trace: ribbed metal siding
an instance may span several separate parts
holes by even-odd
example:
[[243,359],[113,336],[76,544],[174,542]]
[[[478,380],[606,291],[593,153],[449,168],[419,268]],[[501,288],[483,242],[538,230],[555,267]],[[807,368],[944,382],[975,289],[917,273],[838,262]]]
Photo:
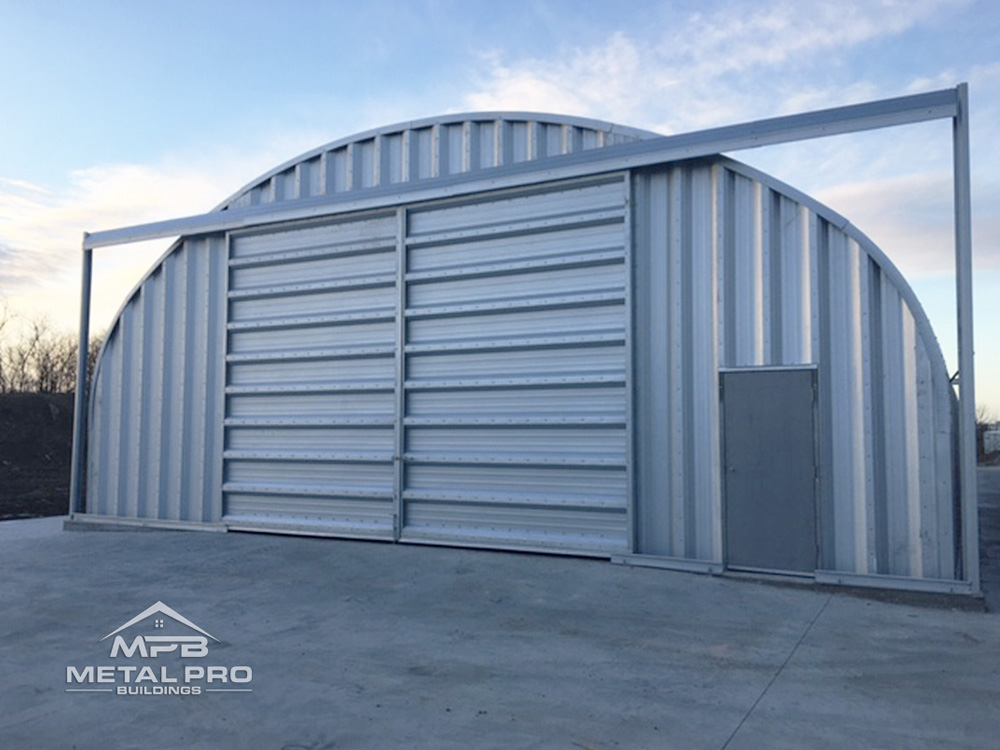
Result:
[[311,226],[231,236],[229,248],[229,271],[225,448],[224,521],[231,526],[303,527],[350,535],[391,537],[393,533],[396,324],[396,214],[384,213]]
[[721,550],[718,385],[716,289],[718,235],[712,218],[716,203],[710,170],[673,169],[647,173],[634,180],[636,408],[637,551],[645,554],[700,560],[720,560]]
[[620,176],[565,187],[414,209],[408,213],[406,245],[405,454],[403,539],[572,550],[596,553],[627,550],[626,341],[627,241],[625,231],[625,180]]
[[224,237],[185,240],[169,253],[125,305],[107,337],[94,380],[90,418],[87,509],[90,514],[139,519],[207,522],[219,520],[220,467],[214,458],[219,454],[222,438],[222,393],[224,372],[225,268]]
[[653,133],[583,118],[560,118],[534,113],[477,113],[473,115],[452,115],[381,128],[334,142],[304,154],[248,185],[225,202],[220,209],[277,203],[473,172],[654,137]]
[[722,562],[717,368],[817,365],[819,369],[820,568],[847,572],[955,579],[952,399],[943,361],[924,318],[910,306],[911,293],[874,247],[852,228],[837,226],[831,212],[821,213],[749,170],[727,162],[680,165],[647,171],[635,177],[636,349],[638,551],[653,555]]

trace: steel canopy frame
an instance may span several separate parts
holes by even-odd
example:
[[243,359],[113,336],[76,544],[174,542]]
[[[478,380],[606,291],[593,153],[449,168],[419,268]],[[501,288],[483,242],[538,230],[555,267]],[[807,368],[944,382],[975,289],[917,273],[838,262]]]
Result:
[[667,136],[552,157],[542,166],[533,161],[491,168],[478,178],[466,173],[366,189],[359,195],[351,192],[300,200],[291,205],[265,205],[242,209],[228,209],[195,216],[84,234],[82,246],[81,308],[69,509],[71,519],[78,511],[83,492],[82,482],[85,457],[87,385],[86,380],[89,332],[92,251],[97,248],[159,238],[214,233],[297,219],[334,215],[359,209],[391,206],[432,197],[437,198],[640,167],[732,151],[948,118],[952,119],[956,290],[959,370],[959,470],[962,513],[963,568],[972,593],[980,593],[977,493],[975,467],[975,402],[972,291],[970,162],[967,83],[961,83],[955,88],[756,121],[673,136]]

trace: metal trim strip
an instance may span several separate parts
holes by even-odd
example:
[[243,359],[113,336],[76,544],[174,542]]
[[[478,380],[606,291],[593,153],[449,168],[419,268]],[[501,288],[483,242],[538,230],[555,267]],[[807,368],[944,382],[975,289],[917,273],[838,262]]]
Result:
[[938,593],[974,594],[978,592],[974,583],[970,581],[952,581],[946,580],[871,574],[858,574],[845,572],[817,570],[814,575],[815,582],[822,584],[877,588],[884,589],[888,588],[902,590]]
[[725,568],[720,562],[652,555],[638,554],[629,554],[627,555],[613,555],[609,562],[634,567],[643,567],[663,569],[681,572],[721,575]]

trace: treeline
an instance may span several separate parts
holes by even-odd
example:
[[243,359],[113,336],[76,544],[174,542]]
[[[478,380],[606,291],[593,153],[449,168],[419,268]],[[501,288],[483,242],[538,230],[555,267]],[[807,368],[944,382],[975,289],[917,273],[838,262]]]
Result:
[[[43,393],[67,393],[75,391],[78,347],[77,337],[71,333],[55,331],[45,319],[37,319],[20,326],[17,333],[13,333],[12,318],[0,308],[0,393],[22,392]],[[88,382],[91,377],[103,336],[91,338],[88,348]]]

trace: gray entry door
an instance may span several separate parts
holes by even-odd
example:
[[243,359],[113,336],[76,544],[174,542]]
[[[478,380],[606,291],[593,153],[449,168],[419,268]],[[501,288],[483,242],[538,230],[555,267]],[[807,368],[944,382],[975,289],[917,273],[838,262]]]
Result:
[[725,372],[722,376],[726,559],[728,567],[801,572],[814,572],[817,558],[815,500],[814,369],[796,370],[756,370]]

